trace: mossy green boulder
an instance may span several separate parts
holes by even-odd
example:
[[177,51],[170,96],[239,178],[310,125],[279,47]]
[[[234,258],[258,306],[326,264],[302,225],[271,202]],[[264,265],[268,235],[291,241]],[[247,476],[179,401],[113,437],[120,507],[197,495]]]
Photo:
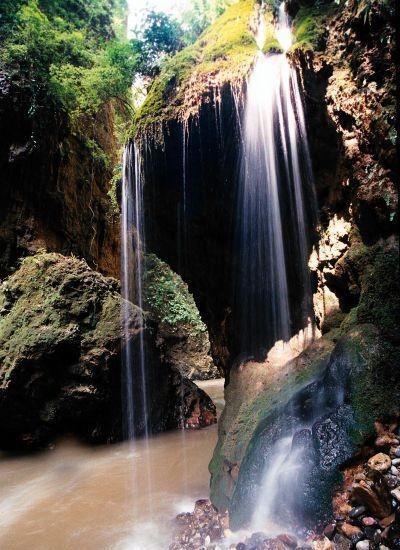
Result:
[[[23,260],[19,269],[1,284],[0,291],[0,448],[39,447],[61,433],[72,433],[92,442],[103,442],[121,439],[124,413],[121,398],[124,382],[121,358],[122,354],[123,330],[121,316],[122,297],[119,292],[119,283],[92,270],[84,261],[54,253],[43,252]],[[191,427],[200,427],[215,421],[215,408],[208,396],[164,362],[156,343],[156,325],[146,316],[143,325],[143,315],[138,307],[130,303],[124,303],[128,337],[133,356],[133,368],[139,370],[139,337],[142,333],[146,352],[146,378],[148,386],[148,415],[151,431],[155,432],[175,427],[184,421]],[[141,388],[134,384],[132,389],[135,407],[135,431],[138,435],[143,428],[144,413],[140,406]],[[135,371],[132,378],[137,381],[139,373]]]
[[201,318],[194,299],[187,286],[179,275],[174,272],[168,265],[153,254],[147,254],[145,261],[144,289],[145,299],[144,308],[150,312],[157,322],[157,337],[159,346],[162,350],[164,359],[184,376],[190,379],[204,380],[219,377],[218,370],[215,366],[210,355],[210,343],[207,328]]

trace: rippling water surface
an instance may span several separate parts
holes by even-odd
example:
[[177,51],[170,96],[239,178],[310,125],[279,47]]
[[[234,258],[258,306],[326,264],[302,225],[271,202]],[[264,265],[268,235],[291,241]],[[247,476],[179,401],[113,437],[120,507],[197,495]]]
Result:
[[[207,497],[209,493],[209,480],[208,465],[217,439],[217,425],[202,430],[187,432],[184,439],[179,431],[167,433],[151,438],[149,446],[141,441],[98,447],[84,446],[70,439],[58,443],[55,449],[29,456],[19,457],[0,456],[0,548],[8,550],[55,550],[71,549],[159,550],[168,548],[174,516],[181,511],[192,510],[195,499]],[[223,380],[198,383],[215,401],[219,411],[223,405]],[[152,475],[152,493],[147,492],[146,461],[150,463]]]

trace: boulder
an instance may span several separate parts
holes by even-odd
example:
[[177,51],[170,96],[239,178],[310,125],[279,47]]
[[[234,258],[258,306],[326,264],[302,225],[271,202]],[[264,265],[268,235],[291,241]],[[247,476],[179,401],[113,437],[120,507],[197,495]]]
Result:
[[214,364],[210,354],[210,343],[207,328],[201,318],[193,297],[184,280],[154,254],[147,254],[145,264],[144,288],[145,308],[149,310],[157,322],[157,341],[166,361],[185,377],[194,380],[205,380],[220,377],[218,370]]
[[[54,253],[40,253],[24,260],[18,270],[1,284],[0,291],[0,447],[5,448],[36,447],[63,433],[73,433],[89,441],[102,442],[122,439],[124,413],[121,397],[125,392],[124,371],[121,367],[123,350],[121,311],[122,300],[117,280],[105,277],[89,268],[84,261]],[[166,363],[162,361],[155,341],[156,325],[133,304],[124,303],[128,337],[134,365],[133,379],[139,379],[139,339],[143,338],[146,354],[146,376],[148,388],[148,414],[150,431],[159,431],[180,425],[182,415],[194,427],[201,427],[215,420],[215,409],[210,399],[193,384],[186,381]],[[139,435],[144,429],[144,416],[141,407],[141,390],[137,384],[132,388],[135,405],[135,432]],[[184,406],[182,407],[182,387],[184,387]]]

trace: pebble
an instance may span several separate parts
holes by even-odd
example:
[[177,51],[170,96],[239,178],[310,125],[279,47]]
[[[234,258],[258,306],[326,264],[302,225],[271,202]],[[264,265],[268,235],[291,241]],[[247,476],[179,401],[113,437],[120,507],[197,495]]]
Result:
[[323,533],[327,538],[332,539],[335,533],[336,529],[336,525],[333,523],[331,523],[326,526],[323,532]]
[[356,546],[356,550],[369,550],[370,546],[370,542],[366,540],[362,540],[362,541],[357,542]]
[[400,465],[400,458],[396,458],[392,460],[392,464],[393,466],[397,466]]
[[362,515],[366,512],[366,508],[363,506],[359,506],[351,509],[348,515],[351,519],[357,518]]
[[[366,478],[365,474],[361,472],[357,473],[354,477],[354,478],[356,481],[365,480]],[[392,462],[393,464],[393,461]]]
[[336,534],[333,540],[335,545],[335,549],[338,550],[350,550],[351,546],[351,544],[350,540],[343,536],[339,534]]
[[370,458],[368,462],[368,466],[371,470],[376,471],[381,473],[385,472],[391,468],[391,459],[387,454],[381,453],[379,453]]
[[379,528],[375,533],[373,539],[373,541],[376,545],[380,543],[381,539],[381,534],[382,532]]
[[311,545],[312,545],[313,550],[334,550],[334,545],[327,537],[323,536],[313,541],[312,541]]
[[391,491],[391,495],[398,501],[400,502],[400,487],[397,488]]
[[345,523],[342,524],[340,528],[344,535],[350,538],[357,535],[361,533],[361,530],[357,527],[345,522]]
[[390,475],[386,477],[387,486],[390,488],[388,489],[394,489],[396,488],[398,484],[398,480],[396,476]]
[[395,456],[396,458],[400,458],[400,447],[397,447],[396,451],[395,449]]
[[362,518],[362,524],[366,526],[372,526],[377,524],[375,518],[369,516]]
[[399,470],[394,466],[392,466],[390,470],[391,474],[395,476],[398,476],[399,474]]
[[277,539],[282,542],[287,546],[290,548],[296,548],[297,546],[297,540],[294,536],[285,533],[277,536]]

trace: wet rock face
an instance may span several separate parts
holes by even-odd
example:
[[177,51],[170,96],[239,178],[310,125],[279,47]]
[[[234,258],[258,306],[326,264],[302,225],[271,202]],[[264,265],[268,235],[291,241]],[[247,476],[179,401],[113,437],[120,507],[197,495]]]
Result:
[[[121,401],[121,388],[125,382],[121,368],[121,300],[117,282],[91,270],[85,262],[55,254],[42,253],[24,260],[19,270],[3,282],[0,291],[0,444],[2,448],[38,447],[61,433],[72,432],[94,443],[122,439],[123,405]],[[151,430],[158,431],[174,427],[184,422],[192,427],[202,427],[215,421],[215,408],[209,398],[193,384],[183,381],[180,375],[162,361],[155,342],[155,326],[150,320],[142,327],[140,310],[131,303],[127,307],[129,336],[133,352],[133,366],[141,365],[137,359],[139,336],[143,331],[148,365],[147,378],[149,390],[148,403]],[[140,407],[141,397],[140,389],[135,386],[134,391],[136,433],[140,434],[144,420]]]
[[[113,133],[114,122],[112,109],[106,105],[98,112],[96,121],[88,121],[85,131],[86,138],[79,137],[69,130],[68,123],[59,112],[54,112],[50,106],[41,106],[41,116],[31,117],[30,110],[34,102],[29,89],[12,83],[8,75],[0,74],[0,127],[8,129],[0,136],[0,170],[3,178],[0,193],[0,276],[4,277],[18,265],[18,258],[32,254],[43,248],[65,254],[73,254],[86,259],[89,264],[107,275],[119,276],[119,219],[111,210],[111,203],[107,194],[112,176],[112,164],[116,156],[116,145]],[[100,147],[104,154],[102,158],[96,156],[94,148]]]
[[[331,166],[332,170],[326,176],[323,218],[327,208],[345,213],[352,204],[351,214],[361,233],[364,242],[370,244],[396,231],[397,207],[397,193],[394,179],[395,161],[395,55],[393,41],[395,14],[394,2],[368,4],[352,0],[326,21],[328,30],[324,47],[314,51],[300,54],[297,61],[303,76],[312,152],[317,178],[321,168]],[[327,133],[319,131],[314,113],[325,109],[325,116],[333,133],[330,140]],[[336,150],[336,157],[330,162]],[[313,4],[299,1],[300,4]]]
[[[383,352],[386,345],[374,327],[365,325],[355,327],[337,343],[330,357],[325,373],[319,380],[308,383],[282,407],[275,406],[257,426],[242,463],[229,506],[232,527],[237,528],[249,522],[261,491],[263,476],[274,456],[274,445],[282,438],[294,432],[291,449],[286,458],[289,462],[291,455],[295,456],[297,446],[302,447],[302,467],[299,479],[293,480],[292,490],[298,497],[289,511],[288,521],[295,524],[314,526],[317,521],[327,521],[332,514],[331,494],[340,479],[340,469],[342,464],[351,459],[361,442],[374,431],[372,419],[397,414],[400,392],[398,381],[394,382],[395,363],[391,363],[389,375],[387,359]],[[378,391],[374,380],[387,378],[391,381]],[[369,502],[369,508],[376,514],[372,495],[360,500]],[[279,517],[286,517],[287,501],[283,499]],[[295,427],[309,424],[309,430]],[[378,463],[379,455],[373,464]],[[368,490],[363,487],[360,492]]]

